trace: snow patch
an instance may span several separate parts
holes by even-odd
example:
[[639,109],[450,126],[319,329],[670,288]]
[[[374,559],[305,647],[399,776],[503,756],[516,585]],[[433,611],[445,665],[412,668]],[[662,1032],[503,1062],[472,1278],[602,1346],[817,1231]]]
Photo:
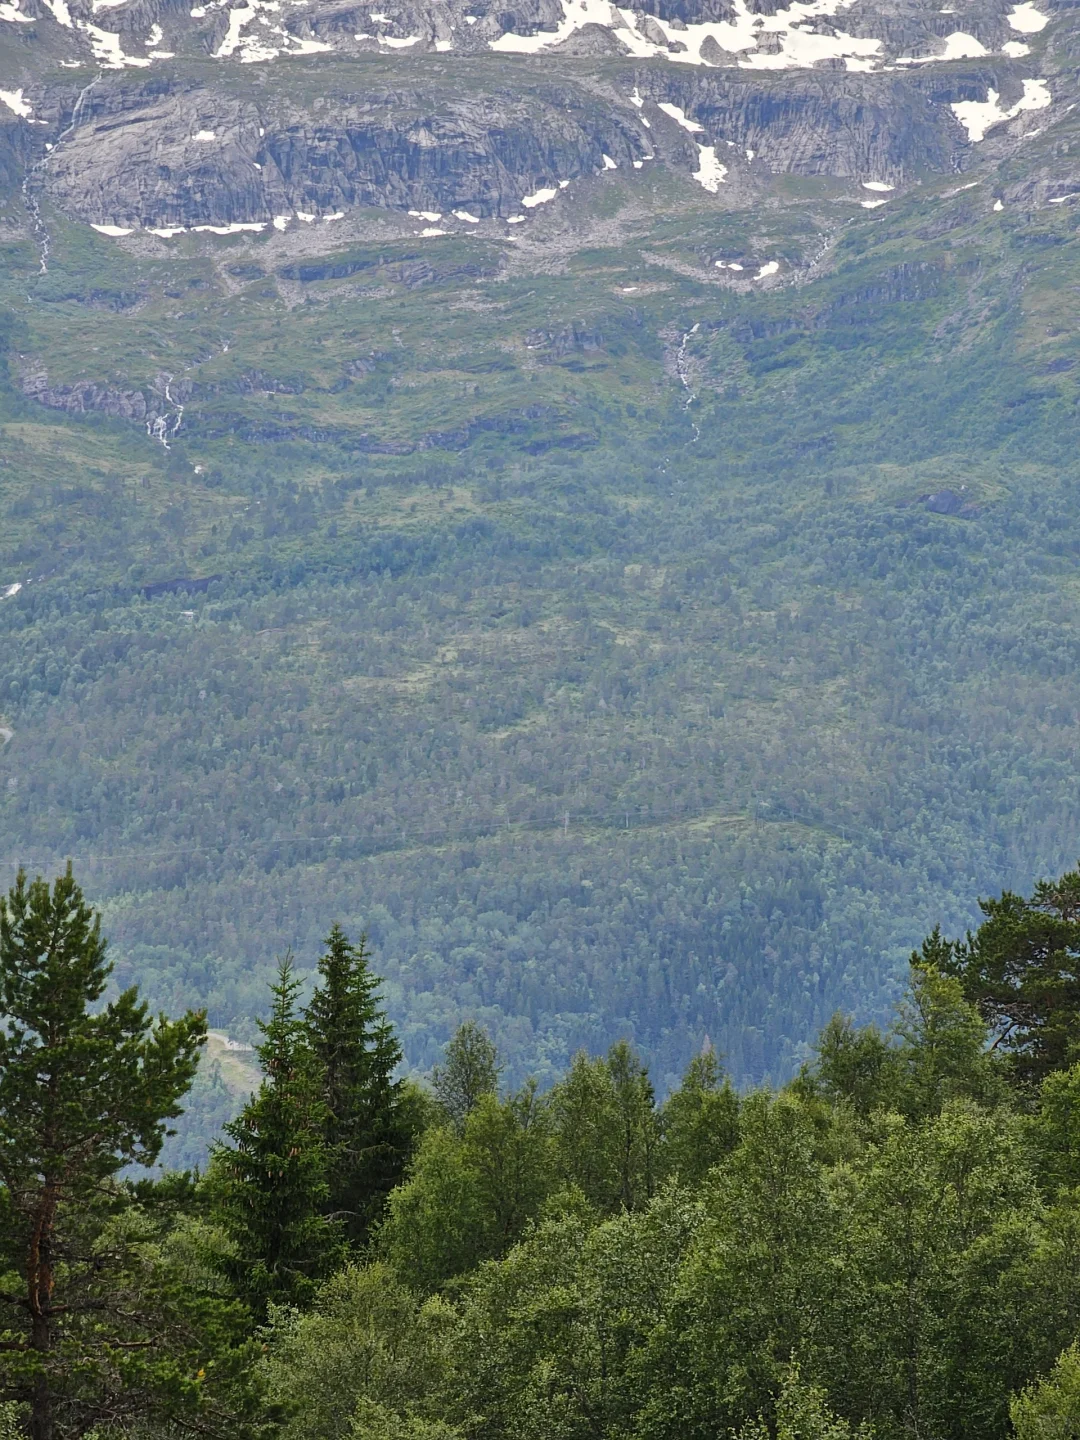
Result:
[[878,208],[888,202],[884,199],[864,199],[859,202],[860,206],[869,210]]
[[554,187],[541,187],[535,192],[522,198],[521,204],[527,208],[533,208],[546,203],[556,197],[558,190]]
[[717,160],[715,147],[698,144],[699,167],[693,174],[693,178],[705,189],[714,194],[718,193],[719,185],[724,181],[728,168]]
[[520,215],[507,218],[507,223],[513,225],[524,223],[526,217]]
[[75,28],[66,0],[44,0],[44,2],[58,23],[67,28]]
[[11,90],[0,90],[0,101],[10,110],[18,116],[29,119],[32,114],[32,107],[23,98],[23,89]]
[[537,53],[565,40],[586,24],[598,24],[608,29],[612,28],[617,13],[608,0],[562,0],[563,17],[555,31],[540,31],[533,35],[526,36],[508,32],[489,42],[489,48],[497,52],[510,53]]
[[23,587],[21,582],[16,582],[5,587],[2,593],[2,598],[12,598],[20,592]]
[[33,23],[33,17],[21,13],[17,3],[9,3],[5,0],[5,3],[0,3],[0,20],[24,23]]
[[467,223],[476,224],[480,223],[480,217],[464,210],[456,210],[452,212],[456,218]]
[[862,183],[862,188],[875,192],[886,193],[894,191],[895,187],[885,182],[877,181],[867,181]]
[[760,268],[756,277],[758,279],[762,279],[772,275],[778,272],[780,267],[779,262],[771,261],[763,264]]
[[[798,0],[770,16],[760,17],[750,10],[745,0],[734,0],[732,20],[689,24],[680,28],[657,17],[650,17],[665,35],[665,47],[646,41],[637,28],[633,10],[620,9],[619,14],[627,28],[616,33],[636,56],[660,55],[674,63],[710,65],[702,51],[710,39],[721,50],[738,56],[736,63],[742,68],[773,69],[807,68],[822,60],[843,59],[848,70],[875,69],[880,63],[882,44],[880,39],[855,37],[829,27],[829,34],[802,27],[819,16],[831,16],[853,4],[855,0]],[[766,50],[758,49],[763,36],[774,37]]]
[[244,232],[260,232],[265,229],[265,222],[232,222],[225,225],[219,226],[206,224],[191,227],[193,232],[200,233],[212,233],[218,235],[229,235]]
[[285,231],[292,217],[287,215],[279,215],[273,217],[272,225],[275,229],[281,231]]
[[333,48],[330,43],[309,39],[305,39],[294,35],[279,27],[276,32],[286,37],[292,44],[293,48],[283,53],[288,55],[299,56],[330,52]]
[[897,65],[920,65],[960,59],[985,57],[989,53],[977,38],[965,32],[956,31],[944,38],[945,48],[944,53],[917,57],[909,56],[897,57]]
[[984,45],[975,37],[965,32],[956,31],[945,38],[945,53],[942,59],[949,60],[985,57],[989,53]]
[[423,219],[433,223],[441,220],[442,216],[441,212],[435,212],[416,210],[410,210],[407,212],[410,217]]
[[1038,11],[1032,0],[1025,0],[1025,3],[1017,4],[1006,18],[1011,28],[1020,33],[1029,34],[1040,33],[1049,22],[1049,18]]
[[322,218],[324,223],[338,220],[345,217],[345,212],[339,211],[326,214]]
[[134,230],[130,227],[124,227],[108,224],[91,223],[91,228],[103,235],[110,237],[122,237],[130,235]]
[[252,63],[259,60],[272,59],[279,53],[277,48],[265,45],[243,35],[244,28],[254,20],[263,6],[259,0],[249,0],[248,4],[230,10],[228,29],[214,58],[229,58],[239,49],[241,62]]
[[143,68],[151,66],[152,62],[149,58],[126,55],[123,51],[119,34],[107,31],[87,22],[80,22],[79,27],[88,35],[94,56],[106,69],[121,69],[131,66]]
[[618,169],[618,164],[612,157],[605,153],[602,155],[603,167],[603,171],[614,170]]
[[659,102],[658,108],[675,120],[681,127],[691,133],[703,133],[704,127],[695,121],[688,119],[683,109],[671,102]]
[[385,45],[392,48],[407,48],[419,43],[422,37],[418,36],[411,36],[402,38],[382,35],[378,37],[380,45]]
[[1011,58],[1022,58],[1030,53],[1030,46],[1022,42],[1016,41],[1008,41],[1003,44],[1002,49],[1002,53]]
[[443,236],[449,233],[444,229],[433,227],[425,227],[420,233],[422,237],[432,237]]
[[195,142],[213,142],[216,138],[214,130],[199,130],[192,137]]
[[990,87],[986,102],[969,101],[953,102],[951,109],[965,128],[972,143],[980,142],[991,127],[1013,118],[1023,111],[1043,109],[1052,103],[1047,81],[1041,79],[1024,79],[1023,84],[1023,94],[1020,100],[1008,110],[1001,109],[999,93]]
[[171,227],[148,228],[148,233],[164,239],[170,239],[175,237],[176,235],[186,233],[186,227],[182,226]]
[[435,41],[435,50],[439,53],[444,53],[452,51],[453,47],[453,42],[448,39],[439,39]]
[[995,201],[993,208],[994,212],[1000,212],[1004,209],[1003,200],[999,199]]

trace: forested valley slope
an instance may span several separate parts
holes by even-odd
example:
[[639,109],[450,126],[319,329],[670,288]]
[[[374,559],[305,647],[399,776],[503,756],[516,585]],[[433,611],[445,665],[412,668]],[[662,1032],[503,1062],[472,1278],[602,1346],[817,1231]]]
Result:
[[[105,917],[120,985],[136,981],[155,1008],[207,1007],[213,1029],[252,1044],[278,956],[291,948],[305,986],[330,922],[366,938],[411,1072],[428,1073],[462,1018],[481,1022],[506,1058],[508,1082],[555,1083],[576,1053],[630,1040],[666,1095],[708,1040],[739,1086],[791,1078],[836,1007],[884,1020],[903,983],[908,952],[935,922],[954,935],[978,920],[975,898],[1059,872],[1076,860],[1078,655],[1077,12],[1066,3],[911,0],[650,0],[637,10],[569,0],[490,4],[254,0],[13,0],[0,6],[0,859],[52,874],[69,858]],[[250,1077],[217,1039],[234,1104]]]

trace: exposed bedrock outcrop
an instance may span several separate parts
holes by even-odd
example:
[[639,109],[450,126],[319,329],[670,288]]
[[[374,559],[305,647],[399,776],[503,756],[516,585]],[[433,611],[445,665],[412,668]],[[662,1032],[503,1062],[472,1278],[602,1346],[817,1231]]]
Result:
[[101,85],[84,107],[78,123],[49,159],[42,183],[67,212],[92,222],[161,226],[263,221],[294,212],[330,213],[358,205],[427,209],[466,207],[479,216],[513,214],[523,195],[544,185],[602,171],[606,154],[625,164],[648,152],[647,137],[629,105],[625,112],[557,87],[524,98],[504,92],[431,102],[414,91],[395,89],[336,97],[327,118],[277,103],[275,118],[214,88],[175,88],[118,78]]
[[479,217],[512,215],[529,192],[604,171],[606,155],[622,166],[656,153],[659,161],[694,169],[697,148],[684,128],[651,105],[644,111],[628,102],[633,91],[646,102],[674,104],[703,129],[697,140],[749,149],[774,172],[900,180],[920,170],[950,171],[970,146],[949,105],[1008,85],[986,61],[940,73],[753,72],[673,67],[649,61],[605,80],[603,87],[565,81],[457,94],[414,86],[340,87],[302,105],[288,95],[242,98],[226,87],[169,80],[165,74],[103,76],[83,99],[74,122],[40,170],[40,182],[50,197],[72,216],[95,223],[156,227],[261,222],[298,212],[328,214],[362,205],[446,212],[460,207]]
[[970,143],[950,107],[953,100],[984,99],[996,75],[983,65],[932,78],[922,71],[913,75],[794,72],[768,76],[747,72],[689,70],[674,76],[650,66],[634,74],[640,94],[678,105],[712,143],[730,141],[779,173],[859,177],[871,175],[895,182],[921,170],[949,172]]

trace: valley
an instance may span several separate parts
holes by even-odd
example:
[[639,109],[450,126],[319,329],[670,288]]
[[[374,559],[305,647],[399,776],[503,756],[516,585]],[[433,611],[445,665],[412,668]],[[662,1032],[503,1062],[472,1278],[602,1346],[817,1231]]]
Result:
[[972,897],[1062,870],[1076,858],[1078,132],[1075,17],[1065,6],[684,3],[631,12],[589,4],[389,6],[377,16],[338,4],[209,6],[20,0],[0,14],[0,287],[5,368],[0,406],[0,806],[5,867],[50,871],[69,857],[106,917],[118,973],[167,1008],[208,1003],[211,1024],[249,1042],[277,956],[290,946],[305,969],[332,919],[369,938],[409,1068],[428,1071],[460,1018],[480,1017],[519,1079],[560,1075],[574,1052],[632,1038],[665,1092],[708,1036],[740,1083],[787,1079],[838,1005],[872,1018],[894,999],[910,949],[937,918],[951,934],[977,919]]

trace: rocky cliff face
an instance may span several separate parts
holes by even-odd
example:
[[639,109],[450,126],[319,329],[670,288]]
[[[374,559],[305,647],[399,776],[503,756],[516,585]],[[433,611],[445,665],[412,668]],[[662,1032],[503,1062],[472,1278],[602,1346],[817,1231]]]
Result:
[[[112,248],[113,273],[55,297],[119,315],[140,309],[153,295],[138,266],[202,254],[237,305],[306,303],[306,286],[336,279],[374,297],[450,279],[465,288],[510,271],[566,267],[576,252],[632,238],[653,264],[650,236],[688,235],[681,252],[662,261],[682,281],[740,293],[798,284],[827,267],[838,235],[851,220],[955,174],[958,188],[985,183],[986,206],[1052,207],[1080,188],[1072,157],[1080,19],[1074,7],[1042,0],[640,0],[635,8],[574,0],[370,0],[213,0],[0,0],[0,194],[7,196],[6,226],[34,248],[47,278],[55,232],[96,234]],[[166,442],[187,404],[303,393],[256,359],[231,380],[197,378],[208,351],[200,342],[174,371],[167,346],[134,377],[27,354],[20,371],[24,393],[44,406],[125,419]],[[206,433],[325,437],[354,450],[383,444],[361,423],[218,410]],[[591,363],[607,323],[564,316],[550,325],[531,322],[521,344],[532,365]],[[485,419],[440,427],[417,417],[404,444],[408,453],[441,435],[463,445]],[[676,320],[661,316],[656,333],[674,355],[684,334]],[[325,395],[346,395],[358,379],[349,371],[326,382]],[[920,234],[945,234],[956,219],[928,214]],[[454,237],[464,246],[442,259],[438,246]]]
[[[114,231],[152,231],[160,239],[200,227],[264,229],[346,220],[374,207],[451,230],[527,223],[541,212],[569,217],[574,197],[560,194],[580,179],[668,166],[689,176],[725,205],[759,199],[767,176],[814,174],[900,187],[922,173],[970,169],[980,143],[1019,140],[1072,92],[1071,70],[1063,68],[1076,18],[1042,0],[964,0],[959,6],[912,0],[652,0],[634,10],[592,0],[432,0],[384,0],[383,9],[326,0],[6,0],[0,6],[1,177],[78,221]],[[328,245],[342,233],[326,227]]]

